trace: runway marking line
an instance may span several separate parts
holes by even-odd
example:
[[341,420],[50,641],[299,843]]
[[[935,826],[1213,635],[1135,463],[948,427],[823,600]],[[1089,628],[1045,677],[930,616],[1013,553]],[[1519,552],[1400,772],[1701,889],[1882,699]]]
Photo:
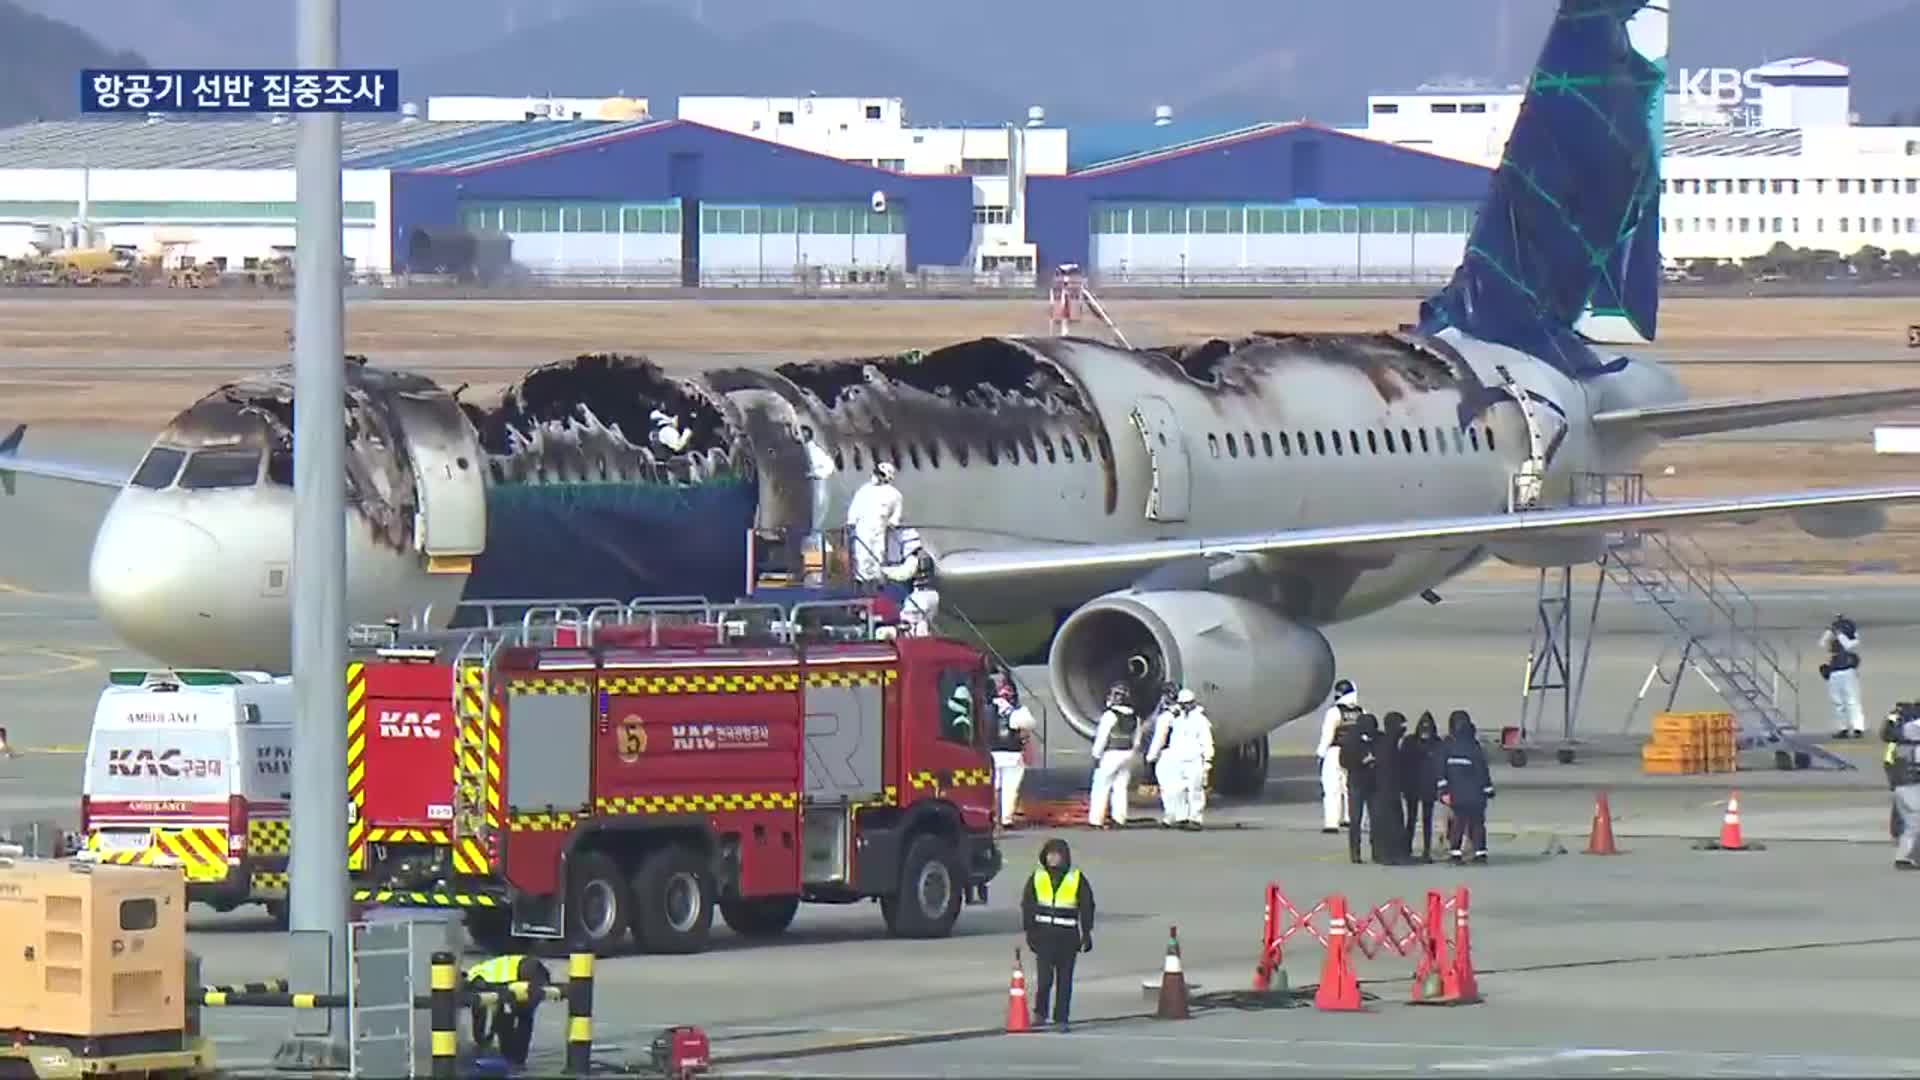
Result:
[[0,674],[0,682],[12,682],[55,677],[97,668],[101,665],[97,658],[43,647],[34,647],[14,651],[0,650],[0,656],[9,655],[35,656],[58,661],[60,666],[52,666],[40,670]]

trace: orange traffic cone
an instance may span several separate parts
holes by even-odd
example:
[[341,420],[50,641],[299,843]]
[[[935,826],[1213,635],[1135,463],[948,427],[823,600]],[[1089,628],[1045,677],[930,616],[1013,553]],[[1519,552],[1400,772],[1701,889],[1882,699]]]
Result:
[[1611,824],[1611,817],[1608,796],[1604,791],[1597,795],[1595,812],[1591,829],[1589,844],[1584,853],[1594,855],[1616,855],[1620,853],[1616,845]]
[[1706,841],[1695,845],[1696,849],[1727,851],[1763,851],[1763,844],[1744,842],[1739,813],[1738,793],[1736,789],[1730,793],[1718,839]]
[[1443,972],[1447,966],[1447,941],[1444,920],[1444,902],[1439,890],[1429,890],[1427,897],[1426,919],[1421,928],[1421,959],[1413,979],[1409,1001],[1413,1004],[1433,1004],[1439,1002],[1444,992]]
[[1189,999],[1188,990],[1184,977],[1180,951],[1177,939],[1177,927],[1170,927],[1170,937],[1164,963],[1156,1015],[1158,1019],[1189,1019]]
[[1027,1000],[1024,972],[1020,951],[1017,947],[1014,952],[1014,965],[1010,985],[1006,1029],[1009,1034],[1031,1031],[1031,1024]]
[[1470,894],[1468,888],[1462,887],[1456,893],[1455,932],[1453,962],[1444,971],[1442,1001],[1448,1004],[1473,1004],[1481,1001],[1471,955],[1469,919]]
[[1325,960],[1315,998],[1315,1008],[1324,1011],[1359,1011],[1364,1008],[1355,971],[1351,959],[1351,927],[1348,919],[1346,898],[1341,894],[1329,898],[1329,933]]

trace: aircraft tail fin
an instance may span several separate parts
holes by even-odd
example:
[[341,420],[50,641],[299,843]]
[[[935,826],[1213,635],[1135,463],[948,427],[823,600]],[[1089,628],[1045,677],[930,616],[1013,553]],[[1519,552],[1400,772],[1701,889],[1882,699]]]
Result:
[[[0,439],[0,457],[16,454],[21,445],[26,431],[26,425],[20,423],[4,439]],[[13,471],[0,469],[0,493],[10,497],[15,493],[16,475]]]
[[1574,375],[1607,371],[1588,342],[1652,341],[1656,331],[1662,268],[1659,252],[1659,197],[1670,0],[1562,0],[1462,262],[1447,287],[1422,305],[1422,328],[1432,333],[1449,327],[1540,356]]

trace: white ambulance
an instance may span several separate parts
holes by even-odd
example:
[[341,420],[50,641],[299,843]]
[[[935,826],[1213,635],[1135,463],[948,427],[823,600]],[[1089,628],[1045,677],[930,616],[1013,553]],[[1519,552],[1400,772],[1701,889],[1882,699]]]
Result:
[[260,673],[189,670],[115,670],[98,702],[86,754],[81,819],[87,849],[106,863],[182,866],[190,898],[224,912],[246,903],[263,903],[276,920],[285,921],[290,845],[293,697],[292,681]]

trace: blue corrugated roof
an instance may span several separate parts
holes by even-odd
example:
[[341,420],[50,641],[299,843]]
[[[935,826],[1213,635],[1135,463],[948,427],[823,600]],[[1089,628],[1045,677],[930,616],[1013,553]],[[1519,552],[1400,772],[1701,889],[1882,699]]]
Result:
[[1157,126],[1150,122],[1080,126],[1068,128],[1069,170],[1077,171],[1135,156],[1160,152],[1263,125],[1259,120],[1177,120],[1165,126]]
[[582,142],[629,133],[672,121],[646,120],[620,122],[569,120],[561,121],[504,122],[461,133],[444,139],[370,155],[348,163],[348,167],[402,170],[478,167],[521,155],[564,148]]

